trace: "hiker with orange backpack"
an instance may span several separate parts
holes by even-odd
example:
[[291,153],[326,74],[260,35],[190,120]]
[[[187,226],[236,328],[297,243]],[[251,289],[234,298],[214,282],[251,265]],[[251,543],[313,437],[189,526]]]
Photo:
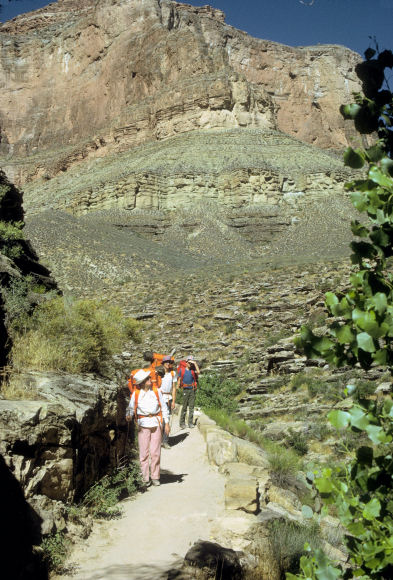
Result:
[[183,389],[183,402],[180,415],[179,424],[180,429],[185,429],[185,419],[187,408],[188,406],[188,426],[190,429],[194,427],[193,418],[194,409],[198,378],[200,371],[199,366],[192,356],[188,356],[184,361],[180,361],[177,369],[179,381],[179,387]]
[[[163,398],[167,405],[168,409],[169,416],[171,416],[172,412],[175,407],[177,378],[176,374],[173,368],[174,359],[169,355],[163,357],[162,364],[165,370],[165,374],[162,379],[161,384],[161,391]],[[169,438],[164,431],[162,446],[167,449],[170,449]]]
[[165,422],[164,432],[169,435],[170,430],[168,409],[160,391],[152,382],[149,370],[141,369],[135,373],[134,378],[136,388],[131,397],[129,405],[127,409],[126,420],[130,422],[135,415],[138,428],[139,457],[141,468],[143,481],[146,487],[150,485],[149,464],[149,454],[150,456],[150,465],[151,483],[156,486],[160,485],[160,468],[161,446],[163,422]]
[[[145,361],[150,363],[149,367],[142,369],[150,372],[150,375],[153,385],[160,389],[161,385],[161,380],[165,373],[165,370],[162,364],[163,355],[149,351],[143,352],[143,357]],[[130,376],[128,380],[128,386],[131,396],[136,388],[134,377],[135,373],[141,369],[135,369],[131,371]]]

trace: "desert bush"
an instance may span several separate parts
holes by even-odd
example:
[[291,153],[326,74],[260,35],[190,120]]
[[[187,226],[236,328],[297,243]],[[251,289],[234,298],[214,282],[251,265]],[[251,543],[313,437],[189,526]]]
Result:
[[94,517],[99,518],[112,519],[120,516],[122,512],[119,501],[134,494],[139,488],[142,482],[140,472],[139,464],[133,461],[130,465],[118,468],[111,473],[105,476],[90,488],[85,494],[79,505],[80,508],[85,510]]
[[315,549],[319,547],[321,543],[319,535],[319,527],[317,522],[313,521],[307,524],[302,524],[284,519],[282,520],[275,520],[270,523],[269,528],[269,539],[277,562],[282,573],[286,571],[296,573],[299,571],[299,563],[301,556],[306,553],[304,547],[306,542]]
[[267,451],[268,458],[270,465],[272,481],[279,487],[291,487],[297,475],[302,466],[299,455],[290,449],[288,449],[277,444],[268,443],[265,440],[264,446]]
[[242,390],[241,385],[235,380],[224,378],[217,374],[209,374],[211,375],[201,376],[198,383],[197,400],[200,407],[204,410],[208,408],[213,408],[220,409],[230,414],[234,412],[237,409],[238,403],[236,398]]
[[225,323],[224,328],[224,334],[227,335],[233,334],[236,330],[237,326],[235,321],[229,321]]
[[305,434],[300,432],[296,432],[289,428],[289,432],[285,440],[288,445],[300,456],[306,455],[308,451],[308,444],[307,442],[308,438]]
[[25,319],[23,331],[16,323],[11,354],[12,363],[16,369],[31,368],[39,370],[61,370],[69,372],[102,372],[109,358],[121,349],[127,340],[139,341],[139,325],[135,320],[125,318],[119,308],[90,300],[67,300],[62,297],[57,297],[36,307],[32,315]]
[[6,256],[11,259],[19,258],[23,252],[22,246],[19,242],[24,239],[24,236],[22,230],[24,226],[23,222],[8,222],[0,220],[0,251]]
[[63,532],[57,532],[45,538],[41,544],[43,554],[42,558],[49,571],[61,573],[63,570],[63,566],[69,552],[70,544]]
[[288,334],[287,330],[283,329],[282,330],[274,331],[269,331],[264,338],[264,341],[265,347],[273,346],[278,343],[281,339],[287,338]]

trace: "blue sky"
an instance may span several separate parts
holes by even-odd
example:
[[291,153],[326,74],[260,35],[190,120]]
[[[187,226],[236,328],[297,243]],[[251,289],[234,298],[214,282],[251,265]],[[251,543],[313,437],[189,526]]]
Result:
[[[249,0],[188,0],[188,3],[198,6],[208,4],[225,11],[227,23],[247,32],[253,36],[278,42],[292,46],[304,46],[314,44],[342,44],[362,54],[370,44],[369,36],[376,37],[380,48],[393,49],[393,0],[316,0],[309,6],[310,0]],[[31,11],[50,3],[46,0],[0,0],[2,7],[1,20],[5,21],[20,13]]]

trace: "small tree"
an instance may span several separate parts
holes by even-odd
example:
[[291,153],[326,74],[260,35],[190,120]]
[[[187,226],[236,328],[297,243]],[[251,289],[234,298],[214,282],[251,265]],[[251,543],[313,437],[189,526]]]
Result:
[[[367,175],[346,185],[351,194],[352,203],[358,211],[367,214],[368,223],[352,222],[351,228],[356,239],[351,243],[353,268],[348,292],[341,296],[328,291],[325,304],[329,314],[327,335],[318,338],[308,327],[302,327],[298,343],[310,358],[322,357],[335,366],[360,364],[365,370],[374,364],[385,365],[393,375],[393,277],[389,269],[389,259],[393,254],[393,94],[386,86],[385,69],[393,67],[393,55],[390,50],[380,53],[368,48],[365,54],[366,60],[358,66],[357,73],[363,84],[364,95],[356,94],[354,103],[340,107],[344,118],[353,120],[358,131],[363,135],[377,133],[378,141],[369,148],[348,148],[344,155],[345,164],[355,169],[367,169]],[[349,466],[335,470],[328,468],[316,477],[309,474],[326,504],[335,503],[340,519],[346,529],[345,541],[349,555],[349,565],[346,569],[331,562],[320,549],[302,557],[300,563],[302,573],[299,577],[287,573],[287,579],[300,578],[327,580],[342,578],[389,579],[393,577],[393,462],[392,450],[393,430],[393,403],[388,399],[381,407],[377,402],[364,400],[347,411],[332,410],[328,417],[337,428],[348,428],[357,433],[362,432],[368,436],[369,444],[359,448],[354,462]]]

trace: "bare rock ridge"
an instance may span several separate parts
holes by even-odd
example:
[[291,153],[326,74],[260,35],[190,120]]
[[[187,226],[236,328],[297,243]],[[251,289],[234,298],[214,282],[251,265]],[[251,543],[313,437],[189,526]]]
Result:
[[345,48],[336,46],[321,46],[294,48],[254,38],[226,24],[223,13],[207,6],[199,8],[167,0],[103,0],[98,3],[91,0],[59,0],[44,8],[18,17],[0,26],[1,45],[0,77],[3,88],[0,97],[1,162],[9,177],[18,184],[43,176],[50,177],[88,159],[130,150],[138,145],[164,139],[197,130],[243,128],[282,132],[321,148],[339,149],[347,145],[352,129],[338,115],[339,104],[349,101],[352,92],[360,89],[355,73],[360,56]]

